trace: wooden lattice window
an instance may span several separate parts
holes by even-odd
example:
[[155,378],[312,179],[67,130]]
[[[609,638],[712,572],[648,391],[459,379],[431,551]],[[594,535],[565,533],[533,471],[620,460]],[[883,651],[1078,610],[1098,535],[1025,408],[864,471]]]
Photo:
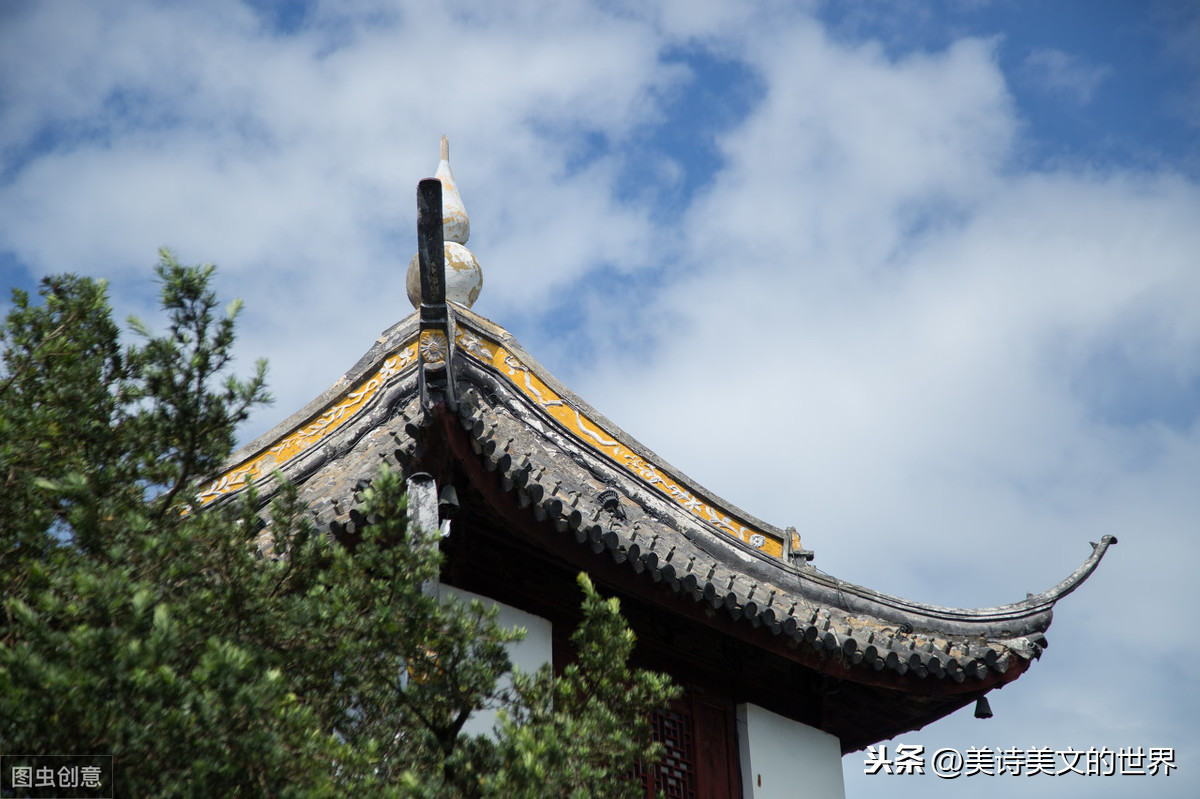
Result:
[[639,764],[631,777],[642,784],[647,799],[653,799],[661,793],[667,799],[736,799],[740,792],[736,777],[736,744],[733,739],[732,708],[685,694],[671,709],[654,712],[651,718],[655,740],[663,744],[665,751],[663,759],[651,765]]
[[696,799],[695,772],[695,750],[691,714],[674,711],[656,711],[653,717],[655,739],[664,745],[665,751],[663,759],[654,766],[648,777],[652,776],[654,783],[648,796],[656,796],[660,790],[667,799]]

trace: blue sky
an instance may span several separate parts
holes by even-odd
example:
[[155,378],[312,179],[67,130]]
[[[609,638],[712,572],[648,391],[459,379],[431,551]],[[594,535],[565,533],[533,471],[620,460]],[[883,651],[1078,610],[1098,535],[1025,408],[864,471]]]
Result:
[[409,313],[403,273],[415,248],[415,183],[435,170],[440,135],[446,134],[486,282],[476,310],[508,328],[547,367],[600,411],[702,484],[772,524],[796,526],[826,572],[894,594],[955,607],[997,605],[1049,587],[1072,570],[1105,532],[1122,539],[1092,580],[1058,608],[1047,654],[1020,682],[993,695],[994,719],[977,722],[967,711],[899,741],[937,746],[1176,747],[1179,769],[1170,779],[864,777],[859,754],[844,759],[848,794],[1026,796],[1195,796],[1200,780],[1194,623],[1200,511],[1200,5],[1162,2],[538,2],[146,3],[3,2],[0,6],[0,283],[30,288],[45,273],[76,271],[110,278],[117,312],[155,320],[152,267],[163,244],[189,262],[217,262],[221,294],[246,299],[239,362],[268,357],[276,403],[251,420],[246,439],[267,429],[338,379],[388,326]]

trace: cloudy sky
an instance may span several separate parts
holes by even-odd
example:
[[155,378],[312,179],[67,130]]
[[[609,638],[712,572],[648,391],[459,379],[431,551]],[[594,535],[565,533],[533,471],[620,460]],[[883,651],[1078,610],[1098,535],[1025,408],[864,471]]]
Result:
[[795,525],[827,573],[922,602],[988,607],[1048,588],[1076,567],[1106,532],[1121,539],[1092,580],[1058,607],[1047,653],[1021,681],[991,696],[996,718],[978,722],[968,710],[894,742],[939,747],[1174,747],[1179,769],[1170,777],[864,777],[861,753],[844,758],[848,795],[1195,796],[1200,785],[1200,651],[1192,609],[1200,599],[1200,145],[1200,5],[1181,2],[623,2],[23,2],[0,4],[0,283],[30,288],[45,274],[71,270],[110,278],[117,313],[156,321],[152,267],[163,244],[187,262],[217,262],[221,295],[246,299],[239,362],[268,357],[276,402],[247,425],[248,441],[328,387],[390,325],[409,313],[403,273],[415,249],[415,183],[435,170],[439,137],[446,133],[486,284],[475,309],[506,327],[561,380],[662,457],[733,503],[778,526]]

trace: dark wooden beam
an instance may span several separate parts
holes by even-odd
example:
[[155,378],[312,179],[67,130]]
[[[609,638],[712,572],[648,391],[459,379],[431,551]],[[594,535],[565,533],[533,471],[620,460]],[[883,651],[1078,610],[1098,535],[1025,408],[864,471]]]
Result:
[[422,321],[426,320],[426,308],[434,312],[440,307],[441,319],[445,318],[445,293],[442,189],[441,181],[436,178],[427,178],[419,182],[417,195],[418,209],[418,250],[421,286]]

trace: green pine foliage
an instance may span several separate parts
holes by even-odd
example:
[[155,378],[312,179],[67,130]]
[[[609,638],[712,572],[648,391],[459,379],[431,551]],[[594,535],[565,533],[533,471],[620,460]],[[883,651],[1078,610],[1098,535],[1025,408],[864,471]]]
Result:
[[647,747],[652,734],[648,709],[662,707],[678,694],[665,675],[629,668],[628,661],[634,646],[634,636],[621,615],[617,598],[602,598],[584,573],[577,578],[584,594],[582,623],[571,637],[578,658],[556,678],[546,666],[536,675],[516,674],[516,690],[525,700],[501,715],[500,745],[505,766],[486,780],[492,795],[533,799],[537,797],[643,797],[645,789],[637,782],[620,779],[640,760],[649,764],[661,756]]
[[[199,511],[195,487],[218,470],[233,449],[236,425],[266,400],[264,363],[246,380],[229,374],[239,302],[221,311],[211,288],[212,267],[182,266],[164,250],[158,268],[168,331],[158,336],[134,321],[141,343],[123,347],[102,282],[70,275],[44,279],[38,303],[18,290],[0,332],[0,580],[0,753],[112,755],[117,796],[198,796],[599,797],[640,795],[642,788],[626,779],[636,761],[657,759],[647,715],[677,695],[667,678],[627,667],[634,640],[613,599],[603,599],[583,576],[583,622],[573,637],[579,658],[556,678],[549,669],[500,681],[513,670],[505,647],[522,633],[497,626],[494,612],[478,604],[442,603],[421,588],[439,574],[437,536],[407,527],[403,480],[385,468],[359,497],[368,525],[351,549],[314,532],[295,488],[286,483],[270,507],[265,529],[253,490],[241,501]],[[473,711],[501,708],[496,736],[469,737],[461,731]]]

